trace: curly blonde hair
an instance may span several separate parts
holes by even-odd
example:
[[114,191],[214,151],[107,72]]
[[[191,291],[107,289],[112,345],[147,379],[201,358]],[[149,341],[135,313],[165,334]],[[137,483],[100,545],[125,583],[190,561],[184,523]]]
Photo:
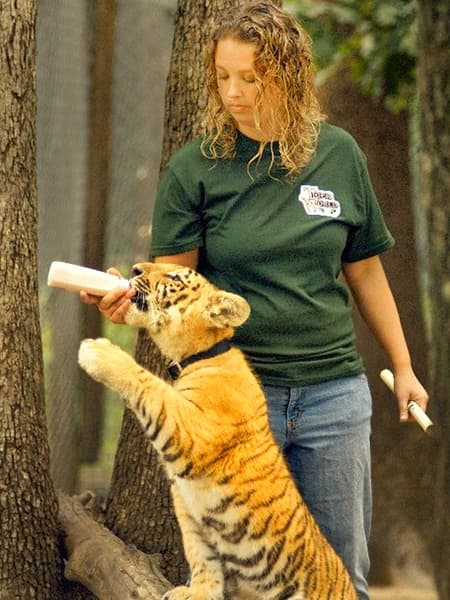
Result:
[[[295,175],[311,161],[315,151],[321,122],[325,118],[321,111],[315,90],[310,37],[293,16],[269,1],[253,2],[238,13],[222,20],[215,30],[206,49],[206,84],[208,99],[205,114],[202,153],[207,157],[217,159],[229,159],[234,156],[237,133],[233,118],[223,106],[218,89],[215,62],[216,47],[219,40],[228,38],[256,45],[254,66],[259,93],[255,109],[256,123],[262,106],[264,90],[276,88],[278,101],[264,107],[270,128],[276,132],[281,163],[289,175]],[[261,141],[257,154],[249,162],[258,160],[269,142]]]

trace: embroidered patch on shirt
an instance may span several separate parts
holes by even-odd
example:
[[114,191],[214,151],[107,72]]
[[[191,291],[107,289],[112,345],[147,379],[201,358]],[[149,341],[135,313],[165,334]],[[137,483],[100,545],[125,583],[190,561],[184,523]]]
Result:
[[340,203],[336,200],[333,192],[321,190],[318,186],[306,185],[302,185],[300,191],[298,198],[303,205],[307,214],[311,216],[323,216],[335,218],[339,216],[341,211]]

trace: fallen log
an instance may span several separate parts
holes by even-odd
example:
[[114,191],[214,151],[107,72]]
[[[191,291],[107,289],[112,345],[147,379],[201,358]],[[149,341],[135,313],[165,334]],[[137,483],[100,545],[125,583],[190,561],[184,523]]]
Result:
[[148,555],[124,543],[105,527],[94,519],[87,507],[95,497],[91,494],[73,498],[59,491],[58,495],[59,507],[59,522],[64,534],[67,557],[64,576],[69,580],[81,583],[100,600],[130,600],[134,599],[159,600],[165,592],[173,587],[158,568],[158,555]]

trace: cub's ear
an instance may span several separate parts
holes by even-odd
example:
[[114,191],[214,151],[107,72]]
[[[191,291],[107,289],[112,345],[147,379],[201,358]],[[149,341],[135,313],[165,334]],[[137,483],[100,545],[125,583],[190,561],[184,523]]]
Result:
[[208,319],[218,328],[237,327],[246,321],[250,314],[250,307],[247,301],[239,295],[223,291],[214,291],[209,298],[205,310]]

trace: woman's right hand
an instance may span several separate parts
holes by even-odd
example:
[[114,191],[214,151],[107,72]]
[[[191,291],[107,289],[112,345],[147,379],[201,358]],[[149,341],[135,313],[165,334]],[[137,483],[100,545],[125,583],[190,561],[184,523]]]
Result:
[[[80,300],[84,303],[97,305],[97,307],[104,317],[114,323],[119,324],[125,323],[125,315],[131,304],[131,299],[135,293],[134,289],[123,290],[123,289],[119,287],[111,291],[102,297],[91,295],[84,291],[80,291]],[[121,276],[120,272],[113,268],[111,268],[106,271],[120,278]]]

